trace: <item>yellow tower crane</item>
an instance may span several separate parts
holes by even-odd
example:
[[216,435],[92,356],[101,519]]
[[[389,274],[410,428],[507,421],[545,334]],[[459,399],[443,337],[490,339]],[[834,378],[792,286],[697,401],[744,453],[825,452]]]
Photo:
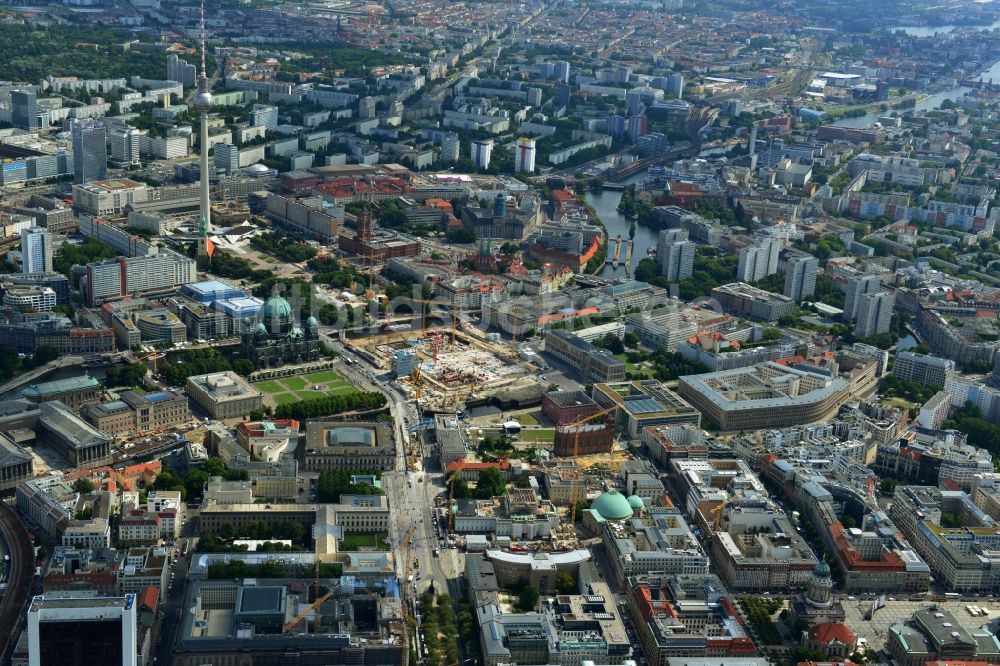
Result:
[[151,359],[153,362],[152,366],[153,374],[158,374],[158,365],[157,363],[158,359],[165,357],[165,354],[158,352],[151,353],[136,357],[136,361],[147,361]]
[[[574,446],[573,457],[574,461],[579,457],[579,447],[580,427],[612,412],[616,411],[619,406],[615,405],[585,417],[575,422],[563,427],[576,428],[574,439]],[[575,526],[576,518],[576,508],[578,500],[578,476],[574,476],[571,486],[571,517],[570,524]]]

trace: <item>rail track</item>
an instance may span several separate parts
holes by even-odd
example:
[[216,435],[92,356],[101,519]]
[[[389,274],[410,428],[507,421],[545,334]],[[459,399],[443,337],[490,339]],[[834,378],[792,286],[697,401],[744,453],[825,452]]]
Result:
[[7,663],[11,653],[16,645],[17,636],[24,619],[24,608],[32,589],[34,574],[34,552],[27,529],[8,504],[0,501],[0,530],[7,545],[10,557],[10,564],[8,574],[8,586],[0,601],[0,663]]

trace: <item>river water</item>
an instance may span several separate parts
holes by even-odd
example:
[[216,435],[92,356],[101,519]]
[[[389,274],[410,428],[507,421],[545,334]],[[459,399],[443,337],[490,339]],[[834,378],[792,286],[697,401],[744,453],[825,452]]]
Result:
[[[609,190],[596,193],[586,192],[583,197],[589,205],[593,207],[607,229],[609,236],[608,258],[613,256],[615,238],[620,233],[623,241],[621,255],[622,264],[616,270],[608,263],[598,274],[605,278],[625,277],[626,272],[623,264],[625,256],[625,242],[628,238],[629,222],[617,212],[617,206],[621,198],[621,192]],[[658,231],[637,224],[636,228],[631,265],[633,271],[640,260],[648,256],[647,249],[657,245]],[[967,87],[957,86],[931,96],[915,105],[915,111],[926,111],[938,108],[945,99],[957,99],[971,90]],[[864,127],[874,123],[883,112],[874,112],[861,117],[839,119],[832,124],[847,127]],[[935,28],[900,28],[909,34],[922,35],[919,31],[930,31],[928,35],[936,34],[932,31],[946,32],[955,26],[940,26]],[[981,74],[980,78],[1000,82],[1000,61]],[[647,176],[644,172],[624,181],[627,184],[638,182]],[[987,28],[1000,27],[999,21]]]
[[943,34],[959,30],[991,30],[1000,27],[1000,20],[990,24],[979,26],[957,26],[953,25],[933,26],[898,26],[887,29],[894,32],[902,32],[910,36],[921,38],[934,36],[939,34]]
[[[599,193],[586,192],[584,196],[587,203],[594,208],[598,216],[604,224],[609,234],[608,259],[613,257],[615,237],[620,234],[622,238],[621,263],[616,271],[609,263],[597,274],[605,278],[625,277],[626,272],[624,267],[625,247],[629,232],[629,221],[616,211],[622,195],[619,191],[607,190]],[[633,271],[641,259],[647,257],[647,248],[656,246],[658,234],[655,230],[636,224],[636,228],[630,265]],[[647,176],[644,172],[625,181],[625,185],[640,181]]]
[[[920,112],[932,110],[938,108],[945,99],[957,100],[972,89],[965,86],[956,86],[940,92],[920,101],[915,105],[914,110]],[[891,112],[876,111],[863,116],[852,118],[842,118],[833,122],[833,125],[856,128],[865,127],[875,123],[879,115],[886,115]],[[978,76],[979,80],[1000,82],[1000,60]]]

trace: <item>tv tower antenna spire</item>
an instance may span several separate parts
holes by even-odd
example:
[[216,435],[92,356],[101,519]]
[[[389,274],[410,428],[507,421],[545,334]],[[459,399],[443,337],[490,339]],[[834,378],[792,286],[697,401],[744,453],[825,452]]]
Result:
[[206,52],[204,0],[201,0],[200,42],[201,50],[201,74],[197,89],[192,98],[192,105],[199,114],[200,126],[200,153],[199,157],[200,185],[199,199],[200,216],[199,233],[196,256],[199,267],[204,268],[209,267],[213,248],[208,238],[211,228],[210,186],[208,160],[209,149],[208,140],[208,121],[207,116],[215,102],[210,90],[206,66]]
[[201,80],[207,80],[206,59],[206,41],[205,18],[205,7],[204,0],[201,0],[200,5],[200,46],[201,68]]

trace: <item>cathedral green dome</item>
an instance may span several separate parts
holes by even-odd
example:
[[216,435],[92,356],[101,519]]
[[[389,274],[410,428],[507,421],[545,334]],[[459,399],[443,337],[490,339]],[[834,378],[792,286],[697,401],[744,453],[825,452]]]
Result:
[[261,308],[259,315],[260,320],[268,321],[279,319],[290,319],[292,315],[292,310],[290,305],[287,300],[278,295],[274,295],[267,299]]
[[306,326],[309,327],[317,327],[318,323],[315,317],[314,316],[310,316],[307,320],[306,322]]
[[633,508],[628,500],[621,494],[614,490],[600,494],[593,502],[590,508],[600,514],[604,519],[615,521],[625,520],[633,516]]
[[632,495],[627,499],[629,504],[633,510],[642,510],[644,507],[644,502],[642,498],[636,495]]

